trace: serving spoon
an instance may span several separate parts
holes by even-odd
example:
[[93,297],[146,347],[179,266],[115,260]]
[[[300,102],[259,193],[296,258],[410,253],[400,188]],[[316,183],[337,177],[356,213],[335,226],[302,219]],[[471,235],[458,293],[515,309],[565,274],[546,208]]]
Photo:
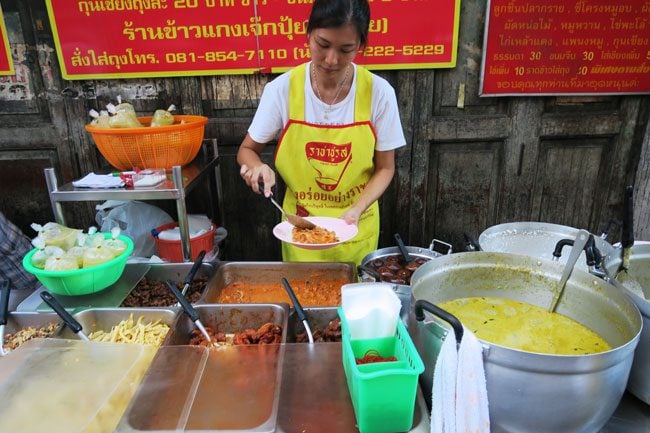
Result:
[[[285,217],[289,223],[296,227],[304,229],[312,229],[316,228],[316,225],[309,221],[297,215],[287,213],[274,199],[271,194],[268,197],[271,201],[282,213]],[[260,183],[259,186],[260,191],[264,191],[264,187],[262,183]]]
[[569,278],[579,257],[588,241],[590,233],[585,230],[579,230],[568,258],[550,306],[547,311],[551,313],[555,312],[558,303],[561,298]]

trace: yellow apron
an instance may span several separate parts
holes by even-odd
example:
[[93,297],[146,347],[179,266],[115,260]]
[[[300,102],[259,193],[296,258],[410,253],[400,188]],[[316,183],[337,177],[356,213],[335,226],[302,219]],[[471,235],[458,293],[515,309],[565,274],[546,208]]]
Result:
[[[376,136],[370,121],[372,86],[372,74],[364,68],[357,66],[357,75],[354,114],[354,122],[346,125],[321,125],[304,122],[305,98],[304,92],[307,64],[303,64],[292,70],[290,78],[289,103],[289,120],[279,140],[275,155],[275,166],[287,186],[283,207],[287,212],[302,215],[339,217],[355,202],[374,172],[374,155]],[[364,256],[377,248],[379,232],[379,209],[376,201],[362,215],[358,223],[359,233],[353,239],[330,249],[318,250],[309,250],[298,248],[283,242],[282,246],[283,260],[288,261],[352,262],[360,264]]]

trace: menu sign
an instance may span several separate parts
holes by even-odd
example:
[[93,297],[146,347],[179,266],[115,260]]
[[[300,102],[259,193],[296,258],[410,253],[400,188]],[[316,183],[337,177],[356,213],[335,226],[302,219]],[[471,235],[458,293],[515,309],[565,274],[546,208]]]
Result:
[[488,0],[481,79],[481,96],[615,94],[650,93],[650,1],[644,0]]
[[0,36],[2,44],[0,48],[0,75],[14,75],[15,73],[11,56],[11,51],[10,51],[5,22],[2,18],[2,10],[0,5]]
[[[282,72],[308,60],[310,56],[307,42],[306,25],[312,0],[46,0],[47,7],[64,79],[114,78],[229,74],[244,74],[260,72]],[[371,69],[441,68],[455,66],[458,32],[460,0],[371,0],[371,19],[368,45],[355,60]],[[422,13],[436,9],[434,13]]]

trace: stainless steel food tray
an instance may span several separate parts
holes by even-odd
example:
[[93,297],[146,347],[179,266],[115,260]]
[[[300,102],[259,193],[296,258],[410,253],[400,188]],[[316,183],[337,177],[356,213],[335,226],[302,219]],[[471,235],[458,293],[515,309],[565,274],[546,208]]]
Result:
[[281,277],[285,277],[290,281],[294,279],[320,278],[325,279],[343,279],[350,283],[357,282],[356,266],[352,263],[325,263],[295,262],[225,262],[218,265],[214,276],[208,283],[208,287],[197,304],[208,304],[217,303],[219,295],[225,286],[233,282],[242,281],[253,283],[280,283]]

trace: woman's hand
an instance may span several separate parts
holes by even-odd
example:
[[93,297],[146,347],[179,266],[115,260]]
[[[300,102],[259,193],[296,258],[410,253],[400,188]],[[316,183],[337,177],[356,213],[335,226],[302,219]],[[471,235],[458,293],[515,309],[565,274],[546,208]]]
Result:
[[[272,196],[271,189],[275,184],[275,172],[266,164],[262,163],[254,167],[250,167],[245,164],[241,166],[240,171],[241,176],[249,187],[257,194],[262,194],[266,197]],[[263,191],[261,190],[260,186],[263,186]]]
[[362,213],[363,212],[354,207],[349,208],[346,212],[342,214],[340,218],[345,220],[347,224],[352,225],[352,224],[357,225],[358,225],[359,219]]

